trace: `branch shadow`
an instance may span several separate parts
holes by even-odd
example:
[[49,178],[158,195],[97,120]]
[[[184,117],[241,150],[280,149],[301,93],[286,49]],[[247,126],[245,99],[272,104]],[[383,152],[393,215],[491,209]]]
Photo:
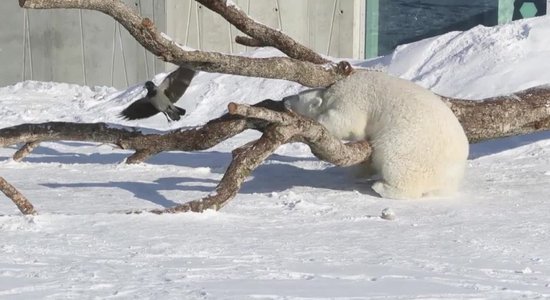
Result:
[[[172,190],[185,191],[194,191],[209,192],[213,190],[217,183],[217,180],[183,177],[164,177],[148,183],[144,182],[117,181],[101,182],[75,183],[46,183],[41,185],[50,188],[117,188],[131,192],[136,198],[142,199],[164,207],[170,207],[180,204],[166,198],[158,191],[168,191]],[[180,185],[184,182],[200,182],[204,185]]]
[[528,134],[485,141],[478,143],[470,145],[469,159],[476,159],[485,156],[494,154],[515,148],[523,146],[543,140],[550,139],[550,131],[544,131],[540,132]]
[[[85,164],[103,164],[107,165],[118,164],[124,161],[132,152],[118,149],[111,150],[118,153],[80,153],[60,151],[44,145],[39,145],[29,156],[25,157],[23,161],[33,163]],[[217,173],[224,173],[232,158],[232,154],[228,152],[212,151],[198,151],[194,152],[172,151],[167,151],[153,156],[144,163],[154,165],[167,165],[193,168],[206,167],[211,169]],[[288,163],[307,160],[315,161],[317,159],[313,157],[294,157],[274,154],[268,159]],[[70,142],[58,142],[65,146],[74,147],[84,147],[93,148],[101,144]],[[3,157],[5,161],[12,157]],[[15,150],[19,147],[13,147]]]
[[[331,167],[307,169],[295,165],[300,162],[325,164],[314,157],[296,157],[273,154],[260,166],[252,173],[250,178],[244,183],[239,193],[245,194],[279,192],[299,186],[344,191],[357,191],[363,194],[378,196],[371,188],[369,182],[355,178],[349,168]],[[187,177],[164,177],[149,183],[124,181],[112,181],[104,183],[73,183],[69,184],[49,183],[43,185],[51,188],[72,187],[76,188],[89,187],[96,187],[100,188],[113,187],[129,191],[137,198],[152,202],[164,207],[170,207],[178,204],[163,196],[159,191],[168,190],[193,191],[208,193],[214,190],[218,180]],[[194,168],[207,167],[214,173],[223,174],[231,161],[231,153],[217,151],[181,152],[164,152],[151,158],[147,163],[153,165],[168,165]],[[119,163],[127,157],[128,153],[102,153],[82,154],[59,151],[46,146],[41,146],[34,150],[35,156],[28,156],[25,161],[41,163],[90,164],[114,164]],[[550,130],[537,133],[491,140],[471,145],[469,159],[475,159],[533,143],[550,138]],[[72,147],[89,146],[94,144],[73,142],[63,142],[65,146]]]
[[[130,152],[117,149],[111,150],[118,153],[82,153],[66,151],[60,151],[48,146],[50,142],[47,143],[41,144],[32,151],[30,155],[26,156],[22,161],[34,163],[49,163],[72,164],[116,164],[121,162],[128,156]],[[73,147],[75,148],[82,147],[90,149],[96,148],[104,144],[89,143],[69,142],[62,141],[64,142],[55,142],[56,144],[60,144],[65,147]],[[20,149],[21,145],[9,147],[16,150]],[[3,158],[6,160],[11,159],[11,156]]]
[[[360,182],[352,176],[347,168],[329,167],[322,169],[309,170],[286,163],[282,163],[277,160],[267,159],[268,164],[262,165],[253,172],[251,178],[245,182],[239,192],[245,194],[280,192],[299,186],[345,191],[355,191],[373,196],[377,195],[366,182]],[[59,183],[45,183],[40,185],[50,188],[116,188],[128,191],[138,198],[165,207],[171,207],[179,204],[163,196],[159,191],[189,191],[209,193],[214,190],[219,181],[213,179],[186,177],[163,177],[150,182],[115,181],[103,182]],[[301,160],[310,160],[310,158],[304,158]],[[195,199],[185,199],[186,202]]]

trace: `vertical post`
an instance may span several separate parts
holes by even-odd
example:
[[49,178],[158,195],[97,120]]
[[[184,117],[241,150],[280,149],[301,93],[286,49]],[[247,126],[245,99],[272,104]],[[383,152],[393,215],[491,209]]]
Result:
[[365,48],[366,58],[370,58],[378,56],[378,49],[379,27],[379,0],[367,0],[366,9],[366,17],[365,44]]
[[498,7],[498,24],[503,24],[511,21],[512,19],[513,12],[514,8],[513,4],[514,0],[499,0]]
[[358,59],[363,59],[366,57],[365,50],[365,43],[366,37],[365,33],[366,27],[366,0],[354,0],[353,17],[353,47],[352,51],[353,58]]

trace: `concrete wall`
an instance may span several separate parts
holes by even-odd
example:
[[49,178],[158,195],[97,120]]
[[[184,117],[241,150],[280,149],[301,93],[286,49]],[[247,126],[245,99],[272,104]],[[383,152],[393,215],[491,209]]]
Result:
[[[362,39],[361,22],[361,15],[357,4],[365,1],[358,0],[233,0],[237,5],[257,21],[277,29],[281,30],[303,44],[322,54],[338,57],[360,57],[362,50],[362,43],[353,42]],[[245,47],[234,43],[235,36],[243,34],[219,16],[191,0],[167,0],[167,33],[180,43],[196,49],[222,52],[227,53],[238,53],[249,50]]]
[[[0,65],[4,69],[0,74],[0,87],[24,80],[56,81],[81,84],[123,87],[143,81],[164,69],[164,64],[143,50],[124,28],[114,22],[112,18],[95,11],[65,10],[22,10],[16,0],[1,0],[0,5],[0,14],[4,25],[0,30]],[[145,16],[155,20],[161,30],[165,30],[165,9],[163,0],[137,0],[125,2],[139,8]]]
[[[144,81],[156,74],[174,66],[167,66],[147,52],[119,25],[109,17],[94,11],[66,10],[22,10],[16,0],[0,0],[0,15],[3,25],[0,29],[0,65],[4,69],[0,73],[0,87],[25,80],[55,81],[91,85],[107,85],[121,88]],[[320,53],[337,57],[363,57],[364,24],[360,20],[365,9],[358,7],[366,0],[236,0],[239,6],[260,22],[281,30]],[[234,43],[234,37],[240,33],[219,16],[191,0],[124,0],[128,4],[134,6],[145,16],[153,19],[159,29],[166,32],[180,43],[196,49],[232,53],[252,50]]]

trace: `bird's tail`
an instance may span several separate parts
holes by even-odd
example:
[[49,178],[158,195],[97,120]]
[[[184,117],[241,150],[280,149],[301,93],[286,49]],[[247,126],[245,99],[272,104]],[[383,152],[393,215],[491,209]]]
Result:
[[186,114],[186,110],[182,108],[175,106],[174,107],[178,110],[179,114],[180,115],[182,116]]
[[180,120],[180,116],[181,116],[185,115],[186,111],[185,109],[176,106],[172,106],[168,108],[165,113],[168,118],[173,121],[177,121]]

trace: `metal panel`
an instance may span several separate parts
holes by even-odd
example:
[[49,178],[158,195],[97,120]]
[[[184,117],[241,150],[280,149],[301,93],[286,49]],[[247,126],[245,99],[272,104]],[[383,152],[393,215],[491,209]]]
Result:
[[[30,59],[28,53],[28,45],[24,48],[25,44],[24,40],[25,36],[24,21],[24,11],[20,9],[16,1],[0,1],[0,14],[2,17],[2,24],[10,26],[2,26],[0,30],[0,66],[2,66],[2,71],[0,71],[0,86],[24,80],[24,74],[23,69],[26,67],[26,72],[30,74]],[[28,62],[25,66],[24,62],[24,58]]]

